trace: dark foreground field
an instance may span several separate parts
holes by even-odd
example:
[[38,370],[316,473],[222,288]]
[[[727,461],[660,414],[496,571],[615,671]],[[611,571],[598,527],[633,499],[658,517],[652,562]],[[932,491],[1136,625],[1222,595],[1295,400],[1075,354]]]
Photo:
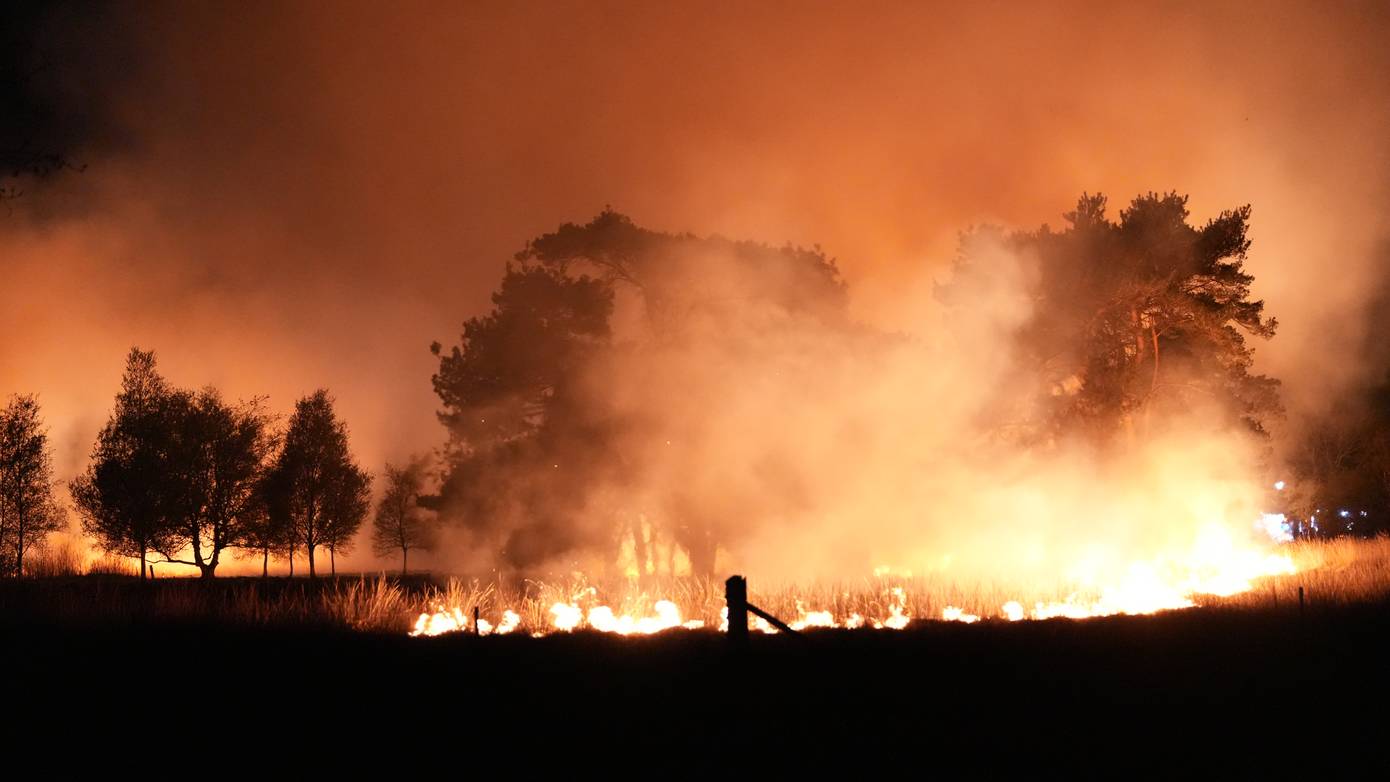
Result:
[[1076,769],[1112,776],[1161,774],[1206,777],[1227,768],[1241,777],[1303,765],[1325,772],[1383,762],[1390,734],[1390,611],[1380,603],[1308,611],[1188,611],[1150,617],[964,625],[927,622],[904,631],[829,631],[802,638],[757,636],[748,654],[736,656],[717,633],[680,631],[637,639],[595,635],[420,639],[314,626],[234,626],[208,621],[51,622],[19,610],[0,616],[2,699],[20,719],[4,732],[6,742],[29,754],[56,742],[62,765],[91,761],[173,775],[179,767],[280,774],[298,770],[391,768],[403,773],[444,767],[473,776],[504,762],[514,775],[554,764],[603,767],[626,776],[681,775],[752,755],[771,768],[900,767],[908,777],[951,770]]

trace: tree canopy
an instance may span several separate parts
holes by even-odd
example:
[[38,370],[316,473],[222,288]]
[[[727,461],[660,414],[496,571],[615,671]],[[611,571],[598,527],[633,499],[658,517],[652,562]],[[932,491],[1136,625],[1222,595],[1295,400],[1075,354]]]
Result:
[[[714,339],[734,350],[745,350],[738,337],[745,329],[776,329],[779,322],[806,319],[848,327],[845,290],[834,263],[819,250],[650,231],[607,209],[585,225],[567,224],[528,243],[507,268],[489,314],[465,321],[460,343],[446,351],[436,342],[431,348],[441,361],[432,383],[444,407],[438,416],[449,432],[441,493],[421,501],[483,535],[517,565],[529,567],[582,545],[612,545],[641,516],[657,522],[653,533],[677,539],[698,572],[712,573],[721,520],[708,508],[674,492],[640,514],[612,507],[609,524],[589,527],[572,523],[576,509],[607,501],[594,493],[597,486],[623,486],[643,468],[630,452],[629,436],[655,437],[655,433],[629,411],[614,410],[597,389],[607,382],[599,366],[641,352],[677,350]],[[638,314],[636,333],[615,334],[615,311],[621,301]]]
[[[716,550],[738,539],[751,508],[782,514],[799,494],[798,477],[778,472],[776,445],[749,448],[742,465],[765,477],[746,481],[709,465],[710,454],[664,452],[653,465],[654,446],[727,400],[741,399],[740,385],[784,367],[814,383],[814,368],[850,355],[869,368],[906,339],[854,322],[836,264],[820,250],[644,230],[618,212],[606,210],[586,224],[566,224],[527,243],[507,267],[489,313],[466,321],[458,345],[431,347],[441,363],[432,380],[448,435],[439,494],[420,500],[525,568],[582,548],[633,546],[638,562],[649,562],[654,546],[675,543],[698,573],[712,573]],[[985,307],[1002,289],[1026,302],[1026,316],[1008,327],[1009,358],[1032,376],[1005,392],[1008,414],[992,418],[1024,447],[1047,446],[1062,437],[1084,436],[1103,443],[1135,442],[1198,410],[1262,437],[1280,411],[1276,381],[1253,372],[1249,337],[1270,338],[1278,325],[1250,295],[1248,206],[1228,210],[1202,225],[1190,224],[1186,196],[1140,195],[1112,221],[1103,196],[1083,195],[1061,231],[980,229],[963,235],[953,277],[938,290],[948,312]],[[673,399],[635,404],[614,403],[643,395],[615,384],[641,382],[642,372],[689,373],[691,387],[662,384]],[[991,337],[971,349],[1005,349]],[[775,393],[788,390],[780,380],[766,388]]]
[[196,393],[171,386],[157,371],[154,353],[133,348],[130,354],[115,408],[99,435],[88,470],[72,483],[72,493],[86,529],[109,552],[141,558],[143,575],[150,552],[161,554],[162,561],[196,566],[204,577],[213,577],[225,549],[246,544],[261,522],[265,507],[258,494],[268,457],[275,445],[271,418],[260,399],[231,406],[212,387]]
[[1115,222],[1107,218],[1105,196],[1083,194],[1075,210],[1065,214],[1066,230],[1041,229],[1004,235],[988,228],[964,236],[953,280],[941,289],[942,298],[955,307],[970,307],[999,269],[994,244],[1027,258],[1035,271],[1026,287],[1033,310],[1017,333],[1017,348],[1036,370],[1039,396],[1023,429],[1042,439],[1079,431],[1104,439],[1119,433],[1142,434],[1159,418],[1213,402],[1230,419],[1263,436],[1269,421],[1281,413],[1275,379],[1252,373],[1253,351],[1245,337],[1271,338],[1278,323],[1264,314],[1262,301],[1250,299],[1253,277],[1243,269],[1248,249],[1249,205],[1226,211],[1199,227],[1188,223],[1187,196],[1148,194],[1135,198]]
[[184,468],[175,462],[178,451],[170,421],[176,417],[177,396],[157,370],[154,352],[131,348],[113,411],[98,435],[87,470],[69,485],[84,529],[107,552],[141,559],[141,579],[146,577],[149,552],[172,549],[177,522],[181,521],[184,498],[166,484],[167,477]]
[[[172,439],[176,447],[178,471],[166,477],[166,488],[183,493],[182,511],[178,522],[159,550],[166,561],[196,566],[206,578],[214,575],[224,549],[245,544],[265,510],[257,494],[267,462],[276,442],[271,426],[271,417],[259,399],[235,405],[227,404],[216,389],[207,388],[198,393],[177,393],[170,401]],[[191,559],[176,558],[185,551]]]
[[24,575],[24,556],[49,534],[63,529],[67,521],[66,514],[54,495],[54,481],[51,451],[41,417],[37,398],[32,395],[15,395],[0,412],[0,574]]
[[308,558],[310,577],[317,577],[315,553],[319,547],[328,547],[332,553],[345,546],[359,529],[367,511],[370,497],[370,475],[356,465],[350,452],[346,424],[337,417],[332,399],[326,390],[321,389],[298,401],[285,433],[283,447],[276,457],[266,482],[268,511],[277,518],[275,524],[289,529],[296,546],[303,546]]
[[402,557],[401,574],[407,573],[409,550],[432,550],[437,542],[436,525],[428,512],[421,508],[418,501],[423,491],[426,464],[417,459],[399,467],[388,463],[384,473],[386,484],[373,521],[372,536],[374,554],[385,557],[399,551]]

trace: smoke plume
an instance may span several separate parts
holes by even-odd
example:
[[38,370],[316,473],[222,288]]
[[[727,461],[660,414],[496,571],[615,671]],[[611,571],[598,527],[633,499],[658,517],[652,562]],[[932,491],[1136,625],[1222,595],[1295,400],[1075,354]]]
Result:
[[[1014,363],[988,336],[1028,314],[1010,285],[966,332],[983,342],[953,345],[930,289],[944,276],[960,230],[987,221],[1028,228],[1057,218],[1079,192],[1186,191],[1198,220],[1244,202],[1253,206],[1250,272],[1282,331],[1257,351],[1258,368],[1282,379],[1290,418],[1281,436],[1385,372],[1373,319],[1385,291],[1390,120],[1390,20],[1381,4],[1198,3],[1139,8],[1080,3],[1021,9],[1013,4],[729,7],[538,3],[480,6],[250,3],[232,11],[173,3],[26,12],[12,48],[30,124],[81,167],[27,182],[0,225],[0,392],[38,392],[66,475],[80,471],[132,343],[154,348],[173,383],[218,385],[231,397],[265,394],[281,412],[320,385],[334,391],[363,464],[376,467],[442,443],[427,346],[486,308],[505,261],[531,237],[612,204],[648,227],[823,247],[839,261],[854,321],[905,338],[871,360],[832,339],[808,353],[777,342],[820,339],[812,330],[767,331],[766,312],[743,313],[750,351],[818,358],[754,374],[747,387],[709,388],[682,368],[748,369],[743,357],[698,347],[607,369],[665,402],[672,444],[650,443],[649,471],[731,500],[728,523],[757,525],[743,550],[790,573],[831,566],[789,544],[781,531],[794,520],[860,562],[913,548],[924,525],[934,531],[921,561],[957,546],[955,518],[1005,527],[1019,546],[1056,525],[1019,528],[1020,516],[1102,529],[1180,479],[1252,461],[1223,439],[1199,441],[1190,460],[1139,455],[1137,464],[1076,452],[1065,474],[992,449],[972,450],[973,423],[1013,380]],[[1200,502],[1225,510],[1258,502],[1220,481]],[[1130,473],[1123,501],[1094,493],[1116,470]],[[651,403],[616,392],[610,402],[624,410]],[[689,412],[714,397],[729,406]],[[363,550],[346,567],[374,565]],[[964,503],[941,504],[947,488]]]

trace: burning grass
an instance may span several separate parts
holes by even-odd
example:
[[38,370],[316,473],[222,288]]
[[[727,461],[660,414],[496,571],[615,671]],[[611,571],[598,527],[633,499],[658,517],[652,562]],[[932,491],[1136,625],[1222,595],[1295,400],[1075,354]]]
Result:
[[[723,623],[723,584],[717,580],[669,577],[596,583],[576,576],[553,580],[449,579],[439,583],[423,577],[356,576],[322,580],[233,578],[204,582],[194,579],[161,579],[144,586],[130,576],[101,572],[120,568],[111,566],[82,576],[59,575],[6,582],[0,590],[0,606],[8,617],[66,622],[211,622],[256,626],[314,626],[386,633],[421,631],[421,616],[447,616],[430,634],[473,630],[473,610],[476,606],[484,633],[543,634],[566,630],[606,629],[636,632],[680,626],[716,630]],[[912,576],[886,574],[849,581],[803,584],[759,582],[753,573],[749,601],[798,628],[904,626],[907,620],[940,620],[946,615],[1004,621],[1006,603],[1083,603],[1090,598],[1084,585],[1057,583],[964,582],[936,575]],[[1303,587],[1306,610],[1390,599],[1390,538],[1298,542],[1281,547],[1297,572],[1256,579],[1249,590],[1227,596],[1193,595],[1192,603],[1204,609],[1253,610],[1298,610],[1298,587]],[[679,616],[664,616],[657,606],[667,601]]]

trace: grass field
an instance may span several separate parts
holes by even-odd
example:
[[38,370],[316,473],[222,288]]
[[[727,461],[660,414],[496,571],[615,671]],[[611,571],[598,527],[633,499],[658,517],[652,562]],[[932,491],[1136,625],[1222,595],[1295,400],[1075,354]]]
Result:
[[[407,577],[355,575],[309,581],[305,579],[233,577],[206,583],[191,578],[161,579],[142,586],[121,560],[101,560],[85,574],[75,575],[74,561],[39,560],[36,577],[0,585],[0,608],[12,615],[71,622],[176,621],[212,620],[237,625],[311,625],[405,634],[422,614],[443,610],[469,621],[474,606],[488,623],[499,624],[506,609],[519,615],[518,635],[554,631],[554,604],[573,605],[582,610],[607,605],[615,615],[650,616],[657,600],[670,600],[678,606],[682,621],[701,621],[706,629],[720,626],[724,584],[700,578],[666,578],[596,584],[574,577],[554,580],[437,578],[426,574]],[[989,619],[1000,618],[1002,604],[1011,600],[1062,601],[1079,590],[1067,584],[962,583],[939,577],[869,577],[855,581],[807,585],[759,583],[750,573],[750,601],[787,622],[815,625],[815,612],[842,627],[850,616],[864,617],[866,624],[888,620],[895,611],[918,620],[938,620],[949,606]],[[1194,596],[1202,609],[1297,610],[1299,587],[1304,591],[1305,610],[1390,598],[1390,539],[1347,539],[1292,543],[1283,548],[1297,565],[1297,573],[1258,580],[1250,591],[1228,597]]]
[[[53,761],[70,773],[85,758],[105,767],[207,747],[228,757],[224,771],[361,775],[368,768],[475,775],[494,768],[535,775],[550,767],[595,769],[614,776],[748,776],[760,768],[782,778],[795,770],[917,771],[934,776],[1048,775],[1206,777],[1225,772],[1244,779],[1265,768],[1286,773],[1305,760],[1319,779],[1384,765],[1382,708],[1390,686],[1390,542],[1348,540],[1293,547],[1303,572],[1263,583],[1250,593],[1158,615],[1046,621],[914,622],[901,632],[846,631],[760,636],[741,654],[716,633],[675,631],[634,639],[584,631],[529,638],[523,631],[547,619],[548,606],[590,586],[615,609],[673,596],[691,616],[716,618],[723,592],[699,580],[636,586],[382,578],[162,580],[144,586],[126,574],[57,575],[0,583],[0,672],[11,673],[4,696],[24,717],[5,739],[31,751],[61,742]],[[923,579],[867,580],[851,584],[753,589],[752,601],[790,618],[797,604],[840,611],[882,611],[899,585],[914,616],[932,616],[946,604],[991,606],[1005,592]],[[422,639],[407,636],[415,616],[441,602],[492,610],[517,605],[528,624],[511,635],[478,639],[464,632]],[[1306,609],[1296,607],[1297,586],[1305,586]]]

